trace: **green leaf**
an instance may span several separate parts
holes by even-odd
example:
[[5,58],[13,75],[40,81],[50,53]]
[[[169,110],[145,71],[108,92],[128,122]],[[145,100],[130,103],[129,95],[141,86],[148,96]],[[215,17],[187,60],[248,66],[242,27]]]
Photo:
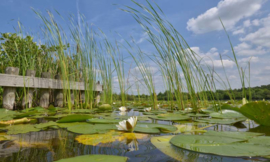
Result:
[[239,122],[245,121],[246,119],[247,118],[233,119],[223,119],[207,118],[200,118],[202,119],[198,119],[194,121],[201,122],[202,122],[214,124],[223,124],[227,125],[226,124],[228,125],[233,124]]
[[98,107],[98,108],[102,110],[111,110],[112,108],[112,106],[108,104],[103,104]]
[[248,118],[255,121],[256,122],[261,125],[268,126],[270,126],[270,104],[266,102],[252,102],[247,104],[246,104],[239,109],[240,114],[241,113]]
[[67,116],[66,116],[57,121],[57,123],[63,123],[78,122],[84,122],[88,119],[93,117],[89,115],[69,115]]
[[95,119],[88,119],[85,121],[89,123],[102,124],[117,124],[121,121],[123,120],[109,119],[99,119],[93,118]]
[[255,156],[270,156],[270,150],[269,143],[270,137],[265,138],[258,135],[262,134],[247,132],[217,132],[209,131],[202,135],[178,135],[173,137],[169,142],[174,145],[185,149],[202,153],[207,153],[225,156],[233,156],[237,157],[246,156],[250,157]]
[[22,124],[19,124],[21,125],[14,125],[6,127],[8,130],[7,134],[21,134],[31,132],[36,132],[41,130],[39,129],[34,127],[34,125],[24,124],[26,125]]
[[151,116],[150,118],[158,120],[163,120],[178,121],[184,120],[188,120],[192,119],[188,116],[184,116],[180,114],[174,114],[170,113],[168,114],[162,114],[158,115],[155,117],[156,116]]
[[79,156],[71,158],[63,159],[62,159],[54,162],[91,162],[89,161],[98,162],[109,162],[107,161],[114,162],[126,162],[128,158],[126,157],[117,156],[111,155],[85,155],[83,156]]
[[57,126],[57,123],[52,121],[46,123],[42,123],[34,125],[34,127],[39,129],[43,129],[53,126]]
[[179,161],[184,161],[183,159],[185,156],[182,150],[177,149],[177,147],[175,147],[172,145],[171,145],[169,141],[170,141],[172,137],[175,137],[173,136],[161,136],[157,137],[153,137],[151,138],[151,142],[155,147],[168,156],[169,156]]
[[222,110],[222,112],[218,112],[210,113],[209,115],[213,118],[227,119],[238,118],[244,118],[246,117],[241,114],[241,113],[231,110]]
[[109,131],[109,130],[113,130],[117,129],[115,125],[107,124],[95,124],[97,125],[89,124],[78,124],[76,125],[67,127],[67,130],[75,133],[84,134],[94,134],[105,133]]

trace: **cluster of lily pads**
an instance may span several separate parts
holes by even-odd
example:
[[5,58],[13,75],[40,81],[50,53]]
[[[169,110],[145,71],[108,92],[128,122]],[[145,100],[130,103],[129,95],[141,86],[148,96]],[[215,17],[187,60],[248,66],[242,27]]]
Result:
[[[45,109],[38,107],[20,111],[9,111],[4,109],[0,109],[0,132],[5,131],[7,135],[34,132],[50,129],[65,129],[69,131],[80,135],[75,139],[80,143],[92,145],[117,141],[121,141],[127,139],[135,144],[138,139],[145,138],[149,134],[170,133],[174,135],[152,137],[151,141],[156,147],[169,156],[181,161],[181,156],[174,151],[173,146],[179,147],[183,149],[194,151],[201,153],[207,153],[225,156],[262,156],[268,158],[270,157],[270,137],[264,136],[260,133],[242,132],[220,132],[208,131],[179,124],[173,125],[150,123],[148,122],[152,120],[169,121],[177,123],[187,122],[195,124],[203,123],[207,124],[231,124],[246,121],[247,117],[265,125],[269,124],[269,110],[264,107],[269,107],[267,103],[261,102],[257,103],[249,103],[239,108],[226,104],[222,106],[222,111],[216,112],[211,109],[204,109],[199,113],[194,113],[191,107],[181,111],[175,111],[160,108],[156,110],[152,110],[148,105],[132,107],[119,107],[106,104],[101,105],[97,108],[91,110],[85,109],[76,109],[71,112],[65,109],[52,107]],[[127,112],[131,110],[142,113],[138,116],[120,115],[116,112]],[[51,121],[44,123],[36,124],[37,118],[43,118]],[[78,158],[99,158],[98,155],[92,156],[93,155],[76,157],[74,159]],[[120,160],[128,160],[124,157],[108,157],[113,158]],[[0,140],[6,140],[5,136],[1,134]],[[136,132],[134,133],[125,133],[127,132]],[[104,155],[100,156],[106,159]],[[190,134],[182,134],[185,132]],[[193,132],[197,132],[195,136]],[[263,115],[260,113],[266,113]]]

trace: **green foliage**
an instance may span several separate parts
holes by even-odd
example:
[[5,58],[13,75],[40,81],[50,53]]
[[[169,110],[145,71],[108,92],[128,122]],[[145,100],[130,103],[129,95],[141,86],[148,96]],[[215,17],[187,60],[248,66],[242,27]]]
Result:
[[202,135],[178,135],[173,137],[169,142],[175,146],[189,150],[198,152],[203,153],[207,153],[225,156],[233,156],[237,157],[244,156],[250,157],[255,156],[270,156],[270,147],[269,143],[270,137],[259,137],[264,134],[245,132],[219,132],[209,131]]
[[87,162],[91,161],[106,162],[108,161],[113,162],[126,162],[128,158],[126,157],[117,156],[111,155],[83,155],[85,156],[80,156],[64,159],[62,159],[55,162]]
[[248,118],[253,120],[259,124],[262,125],[266,126],[270,126],[270,104],[266,102],[253,102],[246,104],[242,106],[239,110],[240,114],[241,113]]

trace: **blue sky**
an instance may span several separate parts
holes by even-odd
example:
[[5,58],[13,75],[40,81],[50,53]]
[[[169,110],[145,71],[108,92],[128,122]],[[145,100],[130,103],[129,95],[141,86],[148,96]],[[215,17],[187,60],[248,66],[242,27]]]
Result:
[[[218,71],[221,66],[219,59],[218,53],[224,54],[224,64],[233,87],[240,87],[239,79],[237,73],[236,66],[225,55],[231,56],[229,43],[219,21],[220,16],[230,36],[237,55],[238,60],[241,66],[246,66],[246,62],[252,57],[251,62],[251,85],[254,86],[265,84],[270,84],[270,22],[270,4],[269,0],[170,0],[154,0],[163,10],[167,18],[183,36],[194,51],[203,57],[212,59],[214,61],[205,60],[206,63],[213,64]],[[31,8],[46,14],[47,9],[51,11],[56,10],[67,19],[70,14],[77,15],[80,13],[84,15],[86,21],[101,29],[109,36],[115,36],[114,32],[121,34],[123,38],[128,39],[132,35],[137,43],[145,50],[150,52],[155,49],[149,44],[147,44],[147,36],[142,32],[141,28],[130,15],[118,9],[126,5],[136,7],[130,0],[44,0],[40,1],[34,0],[1,0],[0,7],[0,20],[1,18],[0,32],[14,32],[13,27],[17,25],[18,20],[24,25],[25,29],[37,35],[40,31],[40,26],[42,22],[34,13]],[[139,0],[136,2],[146,4],[144,0]],[[65,27],[65,22],[61,21],[61,25]],[[162,82],[156,81],[157,86]],[[114,39],[121,39],[119,36]]]

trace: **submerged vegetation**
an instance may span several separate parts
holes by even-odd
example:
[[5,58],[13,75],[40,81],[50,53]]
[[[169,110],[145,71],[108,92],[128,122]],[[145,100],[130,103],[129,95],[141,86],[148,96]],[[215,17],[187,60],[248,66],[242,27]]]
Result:
[[[20,69],[20,74],[24,76],[29,69],[37,71],[35,77],[41,77],[43,72],[49,72],[51,78],[63,80],[63,105],[51,105],[56,102],[51,99],[49,108],[38,107],[40,90],[35,90],[33,107],[24,108],[20,104],[29,88],[18,88],[16,102],[16,111],[0,109],[0,133],[0,142],[5,141],[20,143],[20,147],[26,147],[14,135],[32,132],[53,131],[58,132],[59,144],[55,150],[57,155],[52,160],[67,161],[98,160],[127,161],[127,158],[113,155],[123,155],[119,148],[125,148],[127,152],[138,151],[140,142],[147,144],[146,149],[151,144],[171,158],[181,161],[186,155],[185,151],[189,150],[197,152],[195,160],[200,157],[200,153],[214,154],[219,156],[248,157],[257,157],[270,158],[269,141],[270,137],[264,135],[263,130],[256,133],[246,132],[228,132],[235,127],[247,131],[256,126],[269,126],[269,104],[265,101],[256,102],[252,99],[269,99],[268,88],[263,92],[257,88],[246,87],[249,83],[250,74],[240,67],[229,37],[221,20],[222,25],[228,38],[232,53],[232,58],[237,68],[242,88],[233,90],[225,70],[221,54],[220,59],[223,67],[225,79],[210,66],[204,63],[205,58],[202,58],[191,49],[183,37],[166,18],[160,7],[148,1],[146,6],[132,0],[136,7],[124,6],[120,9],[132,15],[148,36],[148,40],[154,50],[150,53],[145,52],[133,39],[121,41],[106,36],[101,29],[97,29],[89,25],[82,16],[77,24],[72,16],[67,23],[68,32],[59,25],[53,13],[48,12],[48,16],[34,10],[34,12],[43,22],[41,29],[43,39],[36,43],[38,39],[23,31],[21,23],[17,33],[3,33],[1,39],[0,72],[4,74],[7,67],[16,67]],[[62,152],[69,150],[69,145],[73,145],[79,148],[91,145],[91,150],[107,148],[108,144],[119,153],[110,152],[111,155],[93,155],[77,156],[90,153],[78,153],[74,155],[67,155]],[[158,93],[154,75],[160,74],[167,91]],[[85,91],[71,90],[71,81],[84,82]],[[102,84],[103,90],[100,99],[94,87],[99,80]],[[61,136],[60,130],[70,133],[65,138]],[[130,90],[135,86],[138,94],[131,94]],[[132,71],[132,63],[134,63],[136,75]],[[142,89],[146,90],[148,94],[142,94]],[[250,103],[242,103],[242,99],[247,100]],[[167,135],[153,137],[152,134]],[[210,131],[220,129],[224,132]],[[158,70],[153,70],[153,63]],[[216,89],[221,85],[223,90]],[[229,130],[224,131],[223,126]],[[131,62],[126,61],[131,58]],[[0,93],[4,93],[1,88]],[[44,142],[41,147],[45,147]]]

